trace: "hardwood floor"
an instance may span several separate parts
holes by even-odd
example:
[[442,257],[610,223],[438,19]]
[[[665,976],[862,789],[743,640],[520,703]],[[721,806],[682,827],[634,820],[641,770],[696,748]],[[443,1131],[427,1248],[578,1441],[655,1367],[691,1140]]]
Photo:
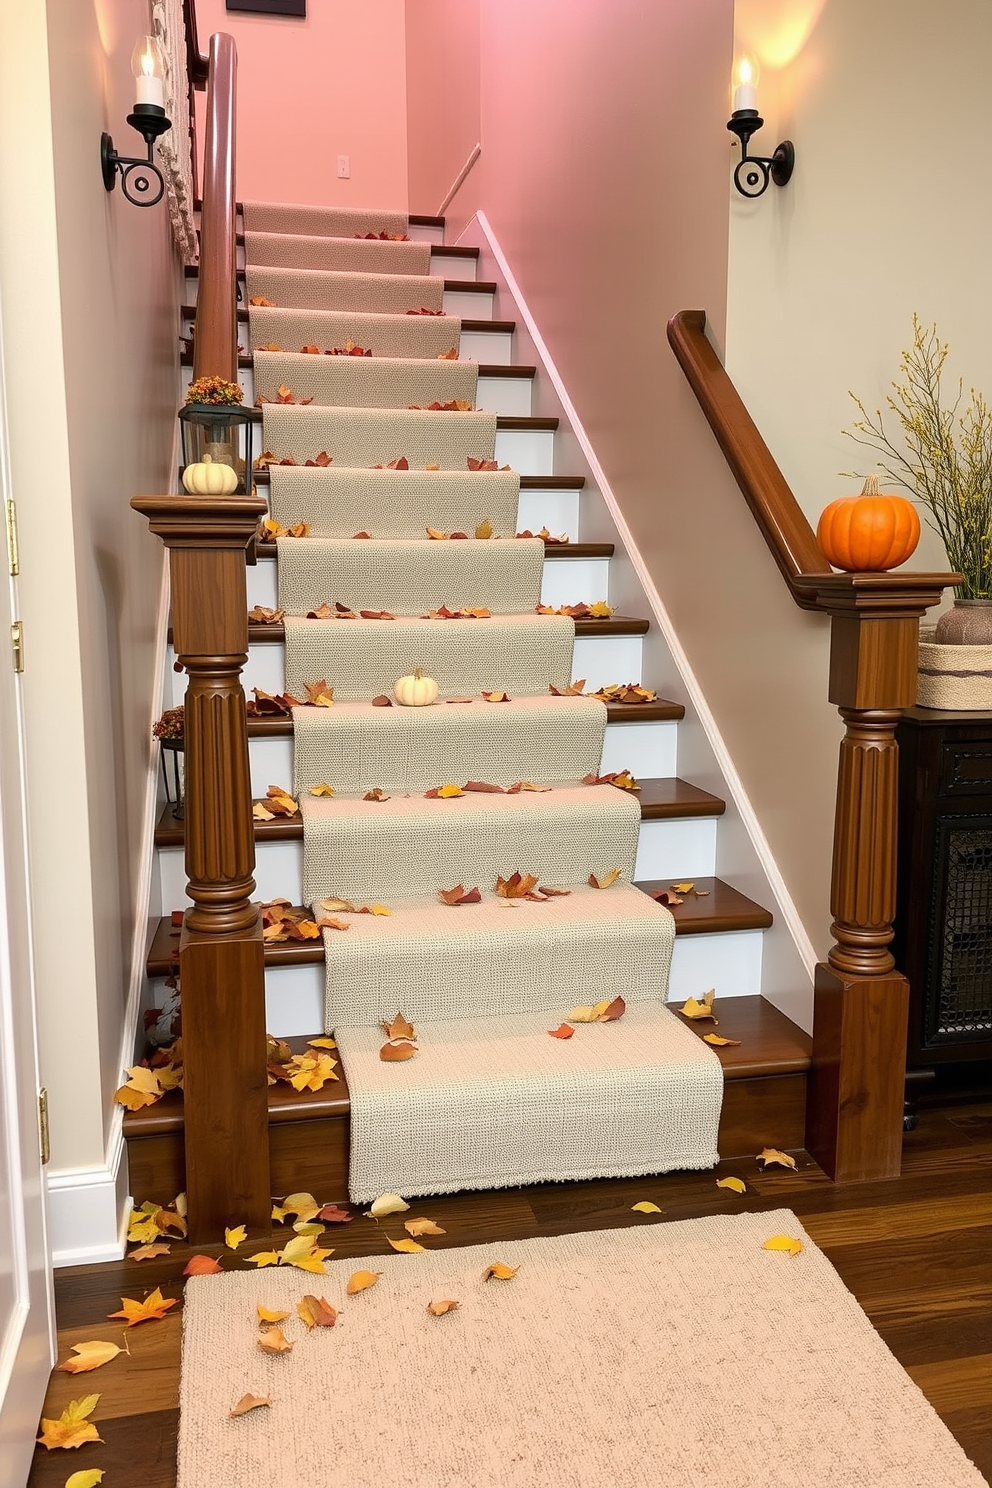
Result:
[[[837,1189],[804,1153],[795,1172],[774,1169],[760,1174],[752,1160],[726,1161],[716,1173],[546,1186],[425,1201],[423,1207],[448,1233],[432,1245],[460,1245],[625,1226],[638,1220],[630,1204],[645,1197],[662,1205],[666,1222],[720,1212],[790,1207],[831,1261],[887,1343],[983,1474],[992,1480],[992,1102],[927,1109],[905,1141],[903,1175],[898,1179]],[[52,1374],[44,1414],[56,1417],[70,1400],[97,1390],[102,1395],[95,1416],[105,1444],[88,1444],[72,1453],[37,1451],[27,1488],[61,1488],[70,1472],[87,1467],[104,1468],[108,1485],[174,1488],[182,1306],[162,1319],[128,1331],[129,1356],[120,1355],[107,1367],[82,1377]],[[157,1285],[169,1296],[181,1296],[182,1272],[191,1251],[176,1243],[168,1257],[66,1269],[56,1273],[60,1362],[71,1344],[95,1338],[118,1339],[117,1325],[106,1321],[125,1295],[140,1297]],[[388,1249],[376,1223],[360,1217],[333,1230],[336,1259]],[[733,1173],[747,1179],[748,1195],[717,1194],[713,1178]],[[213,1248],[228,1270],[245,1264],[229,1251]],[[342,1200],[341,1194],[320,1194],[321,1201]],[[141,1195],[164,1203],[173,1195]]]

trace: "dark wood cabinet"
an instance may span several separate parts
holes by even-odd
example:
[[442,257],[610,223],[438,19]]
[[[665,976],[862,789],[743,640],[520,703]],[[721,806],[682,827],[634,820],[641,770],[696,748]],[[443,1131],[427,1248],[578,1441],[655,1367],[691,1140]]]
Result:
[[959,713],[912,708],[900,724],[898,901],[894,947],[897,965],[909,978],[911,993],[907,1064],[909,1072],[992,1058],[992,712]]

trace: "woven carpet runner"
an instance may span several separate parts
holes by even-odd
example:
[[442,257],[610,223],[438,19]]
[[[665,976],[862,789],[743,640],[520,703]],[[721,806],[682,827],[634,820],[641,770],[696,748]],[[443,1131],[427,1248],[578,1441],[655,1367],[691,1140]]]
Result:
[[[256,386],[263,401],[263,445],[281,463],[271,466],[271,512],[285,527],[308,522],[308,537],[278,539],[278,604],[284,612],[286,687],[295,697],[319,679],[334,689],[334,707],[294,709],[294,783],[304,823],[304,896],[317,917],[333,915],[321,901],[385,906],[389,914],[346,915],[347,930],[325,927],[325,1022],[338,1041],[351,1096],[350,1196],[362,1203],[389,1189],[406,1195],[709,1166],[715,1163],[723,1075],[714,1053],[664,1007],[674,936],[671,913],[632,886],[640,818],[636,796],[581,780],[599,769],[607,711],[598,700],[550,695],[572,681],[573,620],[538,614],[545,545],[515,537],[519,476],[475,467],[495,457],[496,415],[476,408],[478,366],[456,359],[461,323],[444,315],[405,312],[442,309],[443,281],[429,276],[430,245],[405,242],[406,222],[395,215],[245,203],[248,295],[272,302],[250,308]],[[574,1006],[623,996],[629,1010],[617,1023],[580,1025],[569,1042],[547,1037]],[[372,704],[418,666],[438,683],[438,701],[422,709]],[[402,1063],[381,1061],[382,1023],[399,1009],[418,1026],[418,1054]],[[563,892],[539,902],[501,899],[495,881],[519,871]],[[479,902],[451,908],[439,895],[457,884],[479,891]],[[493,787],[448,799],[424,793],[469,780]],[[621,879],[605,891],[589,885],[615,868]],[[427,530],[465,533],[465,540],[431,540]],[[481,695],[506,691],[510,702],[488,702]],[[520,780],[541,788],[508,792]]]

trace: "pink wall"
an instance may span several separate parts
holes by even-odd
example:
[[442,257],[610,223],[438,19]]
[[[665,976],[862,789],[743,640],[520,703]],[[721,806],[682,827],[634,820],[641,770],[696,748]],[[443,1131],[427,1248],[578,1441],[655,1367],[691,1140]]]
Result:
[[480,0],[407,0],[407,104],[410,212],[433,215],[437,212],[476,145],[481,141],[480,108]]
[[[480,208],[493,227],[621,506],[812,939],[821,952],[827,946],[829,865],[838,724],[826,700],[826,622],[795,609],[666,342],[665,323],[678,308],[704,308],[718,346],[725,335],[731,140],[726,130],[733,33],[733,0],[667,0],[621,5],[604,0],[481,0],[481,158],[447,212],[449,238],[455,238]],[[462,0],[436,0],[428,9],[412,3],[406,22],[435,28],[416,43],[420,56],[436,56],[436,86],[452,63],[439,30]],[[421,161],[410,169],[412,181],[445,175]]]
[[[220,30],[235,37],[239,58],[238,189],[239,198],[405,210],[407,205],[406,110],[404,0],[361,0],[355,4],[310,0],[306,19],[227,12],[224,0],[197,0],[197,20],[201,49],[206,52],[209,35]],[[337,155],[350,156],[351,177],[345,181],[337,178]]]

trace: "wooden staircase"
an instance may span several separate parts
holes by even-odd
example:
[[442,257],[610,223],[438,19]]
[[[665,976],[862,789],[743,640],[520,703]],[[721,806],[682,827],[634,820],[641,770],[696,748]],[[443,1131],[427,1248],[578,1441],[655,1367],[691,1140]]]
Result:
[[[224,1221],[265,1228],[269,1195],[307,1187],[326,1202],[345,1195],[349,1104],[345,1081],[311,1095],[265,1086],[258,1060],[264,972],[304,970],[323,955],[311,944],[262,945],[250,874],[263,879],[266,852],[298,841],[303,828],[293,818],[252,825],[240,751],[289,739],[290,718],[244,718],[240,676],[247,648],[246,687],[259,675],[270,679],[281,627],[245,627],[245,603],[264,603],[272,567],[251,539],[259,502],[153,497],[133,501],[171,549],[177,656],[190,672],[186,765],[193,782],[186,826],[163,814],[155,844],[165,854],[185,844],[193,911],[164,913],[148,954],[148,974],[153,979],[182,966],[187,1104],[175,1093],[124,1120],[133,1192],[137,1199],[190,1191],[191,1238],[208,1239]],[[747,1154],[766,1144],[808,1148],[838,1180],[898,1172],[906,989],[888,951],[894,907],[894,799],[887,785],[894,767],[894,727],[914,688],[917,622],[950,575],[831,575],[801,512],[703,335],[704,316],[687,312],[674,320],[669,337],[798,605],[831,615],[833,630],[830,694],[849,727],[842,750],[832,902],[836,943],[818,975],[812,1040],[760,996],[725,998],[720,1030],[741,1044],[718,1052],[727,1082],[719,1145],[724,1156]],[[479,360],[498,419],[497,459],[523,471],[520,525],[561,530],[560,512],[572,513],[569,549],[549,549],[545,567],[566,571],[611,559],[612,543],[582,543],[578,515],[584,480],[555,472],[553,447],[559,420],[517,411],[511,400],[534,383],[536,368],[511,364],[514,321],[494,318],[497,283],[474,279],[478,250],[445,247],[439,219],[411,219],[432,244],[432,272],[444,279],[444,308],[463,317],[463,353]],[[182,313],[183,361],[232,378],[251,361],[236,350],[244,281],[235,225],[233,181],[233,44],[224,36],[212,38],[202,270],[186,269],[187,285],[199,288],[197,336],[191,341],[192,302]],[[727,884],[690,866],[640,873],[639,887],[649,893],[685,876],[706,892],[676,907],[676,947],[733,945],[770,927],[772,915]],[[711,823],[726,810],[722,799],[674,775],[642,779],[642,835],[674,823]],[[651,626],[641,616],[579,621],[577,633],[599,687],[610,673],[609,648],[638,642]],[[638,707],[610,704],[607,728],[623,736],[630,725],[675,728],[683,709],[661,699]],[[280,1028],[277,1018],[270,1031],[303,1046],[307,1031]],[[201,597],[214,586],[218,599],[204,611]],[[609,681],[652,680],[629,677],[621,666]],[[244,556],[253,567],[246,595]]]

